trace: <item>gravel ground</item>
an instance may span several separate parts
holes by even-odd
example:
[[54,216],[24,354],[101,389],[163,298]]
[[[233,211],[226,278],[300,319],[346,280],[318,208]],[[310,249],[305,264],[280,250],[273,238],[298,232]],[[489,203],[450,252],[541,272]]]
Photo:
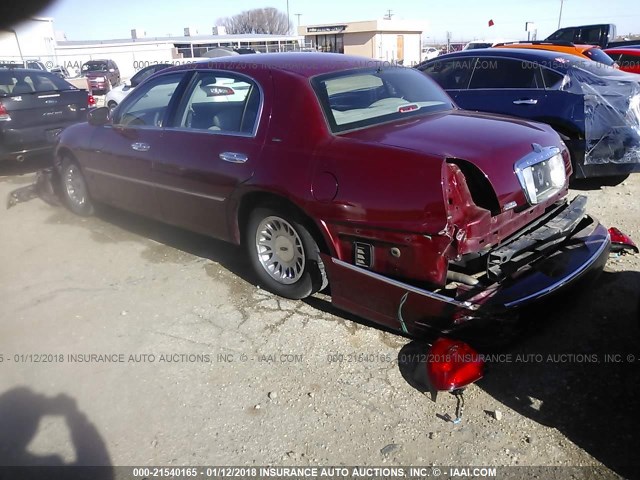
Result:
[[[400,354],[422,346],[331,308],[329,297],[319,295],[303,302],[284,300],[256,288],[241,249],[105,207],[95,217],[79,218],[57,205],[36,198],[0,212],[0,373],[0,464],[64,463],[130,465],[365,465],[602,466],[600,477],[633,477],[637,470],[640,359],[637,305],[640,294],[640,255],[613,256],[597,281],[531,313],[524,331],[512,345],[499,351],[503,361],[490,363],[485,377],[467,390],[464,418],[458,425],[446,420],[455,410],[455,398],[443,393],[435,403],[410,383],[398,360]],[[616,226],[640,242],[640,174],[613,188],[583,183],[577,192],[589,196],[589,211],[608,226]],[[0,198],[34,181],[38,161],[17,165],[0,165]],[[76,355],[107,354],[119,362],[105,363]]]

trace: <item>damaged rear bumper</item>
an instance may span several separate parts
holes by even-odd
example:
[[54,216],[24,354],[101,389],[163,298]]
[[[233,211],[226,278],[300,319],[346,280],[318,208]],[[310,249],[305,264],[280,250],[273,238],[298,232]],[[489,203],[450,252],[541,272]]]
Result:
[[585,214],[585,197],[577,197],[573,202],[559,206],[543,221],[531,226],[516,237],[493,251],[487,258],[487,275],[483,282],[475,286],[460,286],[455,290],[430,290],[379,274],[326,255],[322,255],[331,285],[332,303],[337,307],[404,333],[415,335],[437,332],[448,333],[473,321],[499,319],[524,306],[558,292],[587,276],[598,273],[603,269],[608,257],[610,242],[608,230],[595,219]]

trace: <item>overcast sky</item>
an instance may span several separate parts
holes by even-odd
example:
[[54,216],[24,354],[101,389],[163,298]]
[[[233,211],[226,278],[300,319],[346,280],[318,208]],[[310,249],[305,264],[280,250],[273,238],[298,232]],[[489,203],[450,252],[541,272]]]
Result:
[[[535,22],[538,29],[538,38],[544,38],[557,28],[561,0],[531,0],[525,4],[515,0],[462,0],[444,1],[422,0],[319,0],[288,0],[290,18],[295,28],[299,13],[301,25],[377,19],[382,18],[390,8],[395,19],[408,19],[423,22],[429,41],[444,41],[447,31],[451,32],[453,40],[466,40],[485,38],[526,39],[525,22]],[[201,34],[208,34],[218,18],[233,15],[247,9],[271,6],[287,12],[287,0],[114,0],[100,3],[89,3],[85,0],[59,0],[41,14],[55,19],[55,29],[64,31],[70,40],[129,38],[131,28],[141,28],[149,36],[182,35],[184,26],[197,26]],[[562,15],[562,26],[593,23],[616,23],[619,34],[640,33],[640,0],[565,0]],[[488,27],[489,20],[494,20],[494,26]]]

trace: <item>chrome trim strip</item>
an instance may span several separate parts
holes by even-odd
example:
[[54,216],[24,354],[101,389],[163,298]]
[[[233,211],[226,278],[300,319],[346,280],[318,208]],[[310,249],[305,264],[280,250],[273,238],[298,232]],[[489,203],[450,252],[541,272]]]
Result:
[[367,276],[413,293],[446,303],[470,310],[477,310],[481,306],[470,302],[462,302],[443,295],[432,292],[412,286],[376,273],[353,265],[332,257],[332,262],[339,266],[344,267]]
[[225,197],[214,196],[196,192],[189,191],[178,187],[173,187],[155,182],[151,182],[124,176],[91,168],[86,168],[86,171],[96,174],[106,176],[147,186],[160,188],[178,193],[181,193],[198,197],[212,200],[220,202],[225,201]]
[[581,267],[568,276],[538,292],[512,302],[506,303],[505,307],[510,308],[515,307],[530,300],[537,299],[547,295],[562,287],[583,273],[593,265],[610,243],[610,237],[608,232],[604,226],[600,225],[593,231],[600,229],[600,228],[606,232],[606,239],[594,254],[589,258],[587,262],[583,263]]

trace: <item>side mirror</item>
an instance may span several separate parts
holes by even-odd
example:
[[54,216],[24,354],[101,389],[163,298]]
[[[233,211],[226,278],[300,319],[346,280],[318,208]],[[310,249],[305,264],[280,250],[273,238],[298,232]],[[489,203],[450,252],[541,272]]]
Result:
[[100,107],[92,110],[88,112],[87,118],[89,125],[99,126],[103,126],[109,123],[110,119],[110,109],[107,107]]

